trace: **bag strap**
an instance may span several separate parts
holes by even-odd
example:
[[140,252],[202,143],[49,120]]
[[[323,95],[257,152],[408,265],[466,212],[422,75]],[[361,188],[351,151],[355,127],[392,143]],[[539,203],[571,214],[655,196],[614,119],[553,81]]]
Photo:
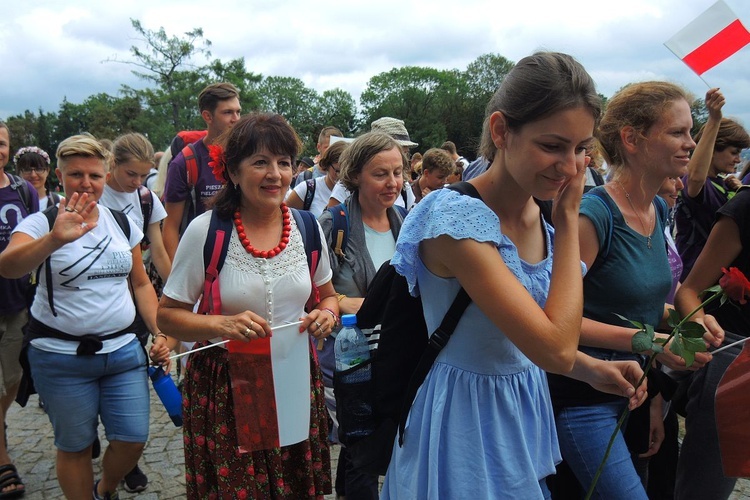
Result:
[[153,201],[151,192],[144,184],[138,187],[138,192],[140,200],[140,205],[143,217],[143,231],[144,237],[143,239],[144,243],[149,243],[147,236],[147,232],[153,210]]
[[222,219],[214,209],[211,214],[210,222],[203,250],[203,260],[206,264],[202,299],[201,299],[198,310],[198,314],[219,314],[221,310],[221,301],[218,278],[227,254],[233,224],[231,219]]
[[312,213],[308,211],[291,208],[291,211],[301,235],[305,252],[312,285],[312,289],[310,297],[306,305],[308,311],[312,309],[319,301],[319,291],[314,281],[314,277],[321,258],[322,250],[322,242],[316,218]]
[[333,251],[340,261],[344,259],[346,249],[348,243],[349,219],[348,210],[344,202],[336,206],[327,208],[327,210],[332,214],[332,233],[335,237],[333,244]]
[[[403,402],[399,420],[399,445],[403,446],[403,437],[406,421],[412,404],[418,390],[422,384],[440,352],[448,342],[463,314],[472,301],[465,289],[461,287],[437,329],[430,335],[426,349],[422,355],[409,381]],[[481,196],[473,185],[464,181],[449,185],[448,188],[467,196],[473,197],[481,200]]]
[[440,325],[430,337],[425,351],[422,355],[409,381],[403,402],[399,420],[399,446],[403,445],[403,437],[407,418],[412,404],[419,388],[422,384],[440,352],[448,342],[465,310],[472,301],[467,292],[461,288],[444,317]]
[[192,143],[184,146],[182,153],[185,161],[187,182],[189,189],[193,189],[197,181],[198,175],[198,167],[195,148]]
[[306,182],[306,192],[303,204],[303,210],[309,210],[313,202],[315,194],[316,188],[316,183],[315,179],[307,179]]

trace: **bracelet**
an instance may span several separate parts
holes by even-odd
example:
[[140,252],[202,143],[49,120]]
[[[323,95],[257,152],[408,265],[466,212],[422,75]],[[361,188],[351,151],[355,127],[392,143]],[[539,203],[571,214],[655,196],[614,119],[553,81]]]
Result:
[[334,311],[329,308],[324,308],[320,311],[324,311],[329,313],[332,317],[334,321],[334,323],[333,327],[335,328],[340,322],[340,318]]
[[166,335],[161,332],[156,333],[158,334],[153,335],[152,340],[154,342],[160,337],[164,338],[165,340],[169,340],[168,339],[167,335]]
[[346,295],[342,294],[337,294],[337,298],[340,303],[344,298],[346,298]]

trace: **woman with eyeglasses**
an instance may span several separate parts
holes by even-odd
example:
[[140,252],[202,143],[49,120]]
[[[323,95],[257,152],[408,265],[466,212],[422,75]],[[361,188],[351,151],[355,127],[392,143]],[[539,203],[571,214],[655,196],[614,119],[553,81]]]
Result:
[[50,206],[54,206],[58,204],[60,200],[60,195],[51,191],[48,177],[50,170],[50,158],[47,152],[35,146],[19,148],[14,157],[14,163],[18,173],[22,178],[30,183],[38,191],[40,211],[43,211]]

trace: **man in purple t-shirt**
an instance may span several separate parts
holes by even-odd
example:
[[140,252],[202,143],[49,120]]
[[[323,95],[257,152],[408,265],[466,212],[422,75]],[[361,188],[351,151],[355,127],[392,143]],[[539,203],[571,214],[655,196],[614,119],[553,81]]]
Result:
[[[23,372],[19,360],[23,337],[21,329],[27,321],[26,293],[29,286],[29,275],[19,279],[10,279],[0,278],[0,431],[5,425],[5,416],[17,393]],[[7,247],[12,231],[21,220],[28,215],[39,210],[39,201],[36,189],[25,180],[4,173],[10,154],[10,139],[8,127],[0,120],[0,253]],[[0,476],[0,482],[3,486],[3,494],[19,493],[25,491],[19,477],[13,478],[15,469],[8,454],[4,431],[0,435],[0,467],[7,467]]]
[[[230,83],[216,83],[206,87],[199,95],[199,108],[203,119],[207,125],[207,135],[203,139],[193,143],[195,150],[198,169],[197,180],[192,188],[188,183],[185,158],[181,152],[170,162],[164,192],[165,207],[167,214],[163,227],[163,238],[165,247],[171,259],[173,259],[181,234],[191,219],[205,211],[205,202],[221,188],[222,183],[216,179],[208,165],[209,160],[208,145],[212,144],[223,132],[231,128],[239,120],[241,109],[239,99],[239,92],[235,86]],[[196,202],[191,207],[193,198]]]

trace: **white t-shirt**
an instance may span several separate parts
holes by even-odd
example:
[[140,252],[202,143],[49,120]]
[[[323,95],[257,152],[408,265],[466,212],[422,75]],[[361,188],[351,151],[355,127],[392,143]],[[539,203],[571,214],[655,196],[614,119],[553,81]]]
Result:
[[[315,189],[313,201],[309,209],[316,217],[320,216],[326,208],[330,198],[332,190],[328,186],[325,181],[327,177],[315,177]],[[304,202],[307,192],[307,182],[302,182],[295,187],[294,190],[302,201]],[[287,198],[291,192],[289,191]]]
[[[272,259],[255,258],[248,254],[239,241],[236,230],[232,230],[226,258],[219,275],[219,286],[222,304],[222,314],[232,315],[249,310],[265,318],[271,326],[295,322],[305,315],[304,306],[311,294],[311,280],[301,235],[297,229],[295,218],[291,217],[292,229],[287,247]],[[176,252],[171,273],[162,293],[179,302],[193,304],[197,302],[202,292],[205,279],[205,263],[203,257],[203,249],[212,213],[208,211],[195,218],[189,225],[181,239]],[[327,246],[323,243],[320,260],[314,278],[316,285],[320,286],[330,281],[332,276]],[[318,225],[322,243],[326,241],[321,229]],[[217,342],[223,339],[217,338],[211,342]]]
[[[415,196],[413,192],[405,182],[406,202],[406,206],[404,206],[404,200],[401,192],[396,199],[394,205],[400,206],[410,210],[416,200]],[[344,202],[351,194],[351,192],[345,188],[339,180],[332,190],[330,198],[334,198],[340,203]]]
[[390,228],[384,232],[376,231],[363,223],[367,249],[375,269],[379,269],[383,263],[390,260],[395,253],[396,247],[396,241]]
[[[117,191],[106,185],[98,203],[110,208],[122,211],[132,219],[139,228],[143,228],[143,220],[144,216],[141,208],[140,195],[137,190],[131,193]],[[167,213],[159,198],[151,191],[152,205],[152,209],[149,224],[157,223],[166,218]]]
[[[82,336],[88,334],[106,335],[117,332],[129,326],[135,318],[135,307],[128,286],[127,278],[132,268],[132,248],[139,244],[143,236],[141,229],[130,220],[130,237],[129,242],[108,208],[100,206],[97,226],[77,240],[63,246],[51,255],[51,265],[53,285],[53,303],[58,316],[54,317],[48,303],[46,274],[43,268],[40,273],[39,282],[30,315],[46,325],[72,335]],[[39,212],[25,218],[12,232],[24,232],[36,240],[50,231],[48,222],[43,213]],[[79,344],[75,342],[49,338],[32,340],[32,345],[42,350],[66,354],[75,354]],[[135,334],[127,334],[103,342],[103,347],[98,353],[107,353],[115,351],[135,338]]]

